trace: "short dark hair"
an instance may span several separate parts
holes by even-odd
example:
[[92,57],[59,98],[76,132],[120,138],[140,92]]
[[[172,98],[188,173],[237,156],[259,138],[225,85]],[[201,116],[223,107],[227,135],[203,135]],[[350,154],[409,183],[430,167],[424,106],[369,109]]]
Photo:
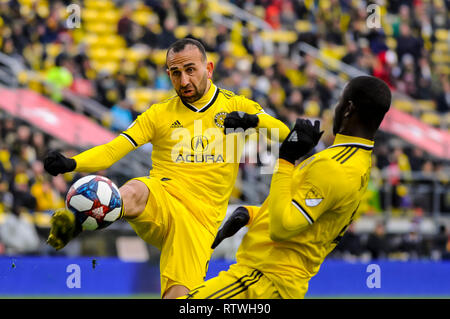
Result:
[[391,103],[391,92],[387,84],[380,79],[372,76],[359,76],[351,79],[344,91],[344,98],[347,102],[350,101],[355,105],[357,114],[363,123],[370,129],[377,130],[390,107]]
[[168,56],[170,52],[178,53],[184,50],[186,46],[191,45],[192,45],[198,48],[202,55],[203,60],[207,60],[206,51],[203,45],[200,41],[190,38],[184,38],[178,40],[171,44],[167,50],[166,57],[166,62],[167,60],[167,56]]

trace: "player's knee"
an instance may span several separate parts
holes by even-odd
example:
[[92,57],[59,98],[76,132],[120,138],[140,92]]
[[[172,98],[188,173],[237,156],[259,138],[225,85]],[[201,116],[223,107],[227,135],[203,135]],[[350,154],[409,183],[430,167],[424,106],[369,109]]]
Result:
[[121,187],[120,190],[123,202],[124,216],[127,217],[135,217],[144,211],[147,201],[149,193],[147,186],[143,183],[136,180],[132,180]]

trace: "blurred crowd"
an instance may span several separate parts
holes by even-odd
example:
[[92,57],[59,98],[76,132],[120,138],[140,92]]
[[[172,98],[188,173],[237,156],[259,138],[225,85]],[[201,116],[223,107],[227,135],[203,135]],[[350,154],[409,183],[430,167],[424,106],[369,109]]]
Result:
[[330,258],[336,258],[350,260],[377,260],[384,259],[409,260],[429,259],[436,260],[450,260],[450,242],[446,225],[439,225],[437,232],[434,234],[423,234],[420,230],[420,224],[415,222],[409,231],[403,233],[393,232],[389,232],[386,226],[383,222],[377,223],[373,232],[367,233],[361,233],[355,232],[353,224],[346,232],[336,248],[330,255]]
[[[385,80],[393,90],[417,99],[433,101],[436,110],[443,113],[449,111],[450,93],[449,74],[445,64],[435,63],[432,58],[436,44],[435,30],[449,28],[448,1],[380,1],[380,28],[368,28],[367,23],[367,7],[371,2],[344,0],[314,1],[270,0],[235,0],[230,2],[260,18],[276,30],[295,31],[297,21],[306,21],[309,26],[305,31],[297,32],[297,37],[286,46],[278,43],[268,46],[261,33],[254,25],[245,21],[236,21],[231,30],[224,24],[217,24],[212,18],[212,10],[205,1],[168,0],[147,0],[143,1],[116,1],[115,6],[120,14],[112,35],[122,37],[127,48],[145,47],[152,52],[166,49],[177,37],[177,27],[187,27],[186,36],[195,38],[195,27],[200,26],[204,31],[199,39],[216,59],[214,79],[219,86],[249,96],[290,124],[295,117],[304,115],[319,117],[336,102],[336,79],[321,79],[311,58],[303,53],[298,59],[298,43],[304,42],[320,49],[325,54]],[[131,103],[127,89],[144,87],[160,90],[171,90],[163,62],[151,58],[151,54],[138,59],[131,68],[127,57],[120,59],[116,72],[96,68],[90,55],[89,45],[83,41],[83,2],[65,1],[36,1],[26,11],[20,1],[2,1],[0,3],[1,33],[2,38],[1,51],[22,60],[29,68],[41,72],[55,88],[50,95],[56,100],[62,100],[60,90],[66,88],[94,98],[109,108],[115,107],[107,124],[115,129],[124,127],[121,123],[132,119],[142,110]],[[81,29],[68,29],[66,7],[72,3],[81,3]],[[135,18],[136,9],[152,11],[151,19],[145,24]],[[271,56],[268,62],[262,63],[260,58]]]
[[[139,58],[132,67],[127,56],[120,59],[117,70],[99,69],[90,55],[89,45],[82,40],[87,36],[83,19],[84,1],[34,1],[30,7],[17,0],[0,0],[0,51],[19,60],[52,85],[50,91],[39,83],[19,78],[22,85],[45,94],[59,103],[73,107],[64,97],[64,90],[92,98],[107,107],[109,111],[102,124],[115,131],[124,130],[142,110],[128,93],[130,89],[145,88],[170,92],[171,86],[163,62],[153,58],[154,53],[165,50],[177,37],[177,27],[184,26],[187,36],[199,39],[215,59],[214,81],[218,86],[246,96],[258,102],[270,113],[291,126],[297,116],[320,118],[326,132],[317,151],[332,144],[331,131],[333,108],[339,96],[339,86],[335,79],[321,76],[311,56],[298,52],[298,43],[304,42],[318,48],[324,53],[360,70],[381,78],[395,91],[417,99],[432,101],[437,112],[448,114],[450,102],[450,85],[448,72],[432,59],[436,40],[435,29],[449,29],[449,1],[379,1],[382,15],[382,28],[367,28],[367,7],[371,2],[344,0],[317,1],[271,0],[229,0],[233,4],[257,16],[276,30],[295,31],[298,20],[307,21],[309,26],[292,41],[268,45],[258,28],[244,21],[235,21],[232,29],[213,20],[210,7],[216,2],[176,0],[112,1],[120,14],[113,29],[113,35],[121,37],[126,48],[144,48],[152,54]],[[392,214],[414,218],[433,215],[436,211],[450,214],[449,169],[448,163],[432,157],[417,148],[380,133],[374,151],[372,175],[366,198],[360,209],[362,214],[384,214],[387,210]],[[43,172],[42,158],[49,148],[63,147],[49,136],[2,114],[0,125],[0,212],[11,212],[18,216],[23,212],[51,211],[64,205],[64,196],[74,177],[71,173],[53,178]],[[231,202],[261,203],[267,194],[271,175],[258,173],[262,163],[243,162]],[[81,6],[81,28],[67,29],[67,6],[74,3]],[[151,19],[144,23],[135,17],[137,8],[151,12]],[[158,99],[150,97],[148,106]],[[201,38],[197,29],[199,25],[203,31]]]

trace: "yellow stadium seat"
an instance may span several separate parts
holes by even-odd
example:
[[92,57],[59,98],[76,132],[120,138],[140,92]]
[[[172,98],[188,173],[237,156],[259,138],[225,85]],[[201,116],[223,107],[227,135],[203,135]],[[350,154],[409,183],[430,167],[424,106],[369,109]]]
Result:
[[269,40],[275,42],[286,43],[290,43],[288,44],[295,42],[297,39],[297,33],[292,31],[275,30],[272,30],[268,31],[262,31],[260,35],[263,40]]
[[207,52],[207,58],[208,60],[213,62],[214,64],[215,65],[216,65],[219,59],[219,54],[217,53],[211,52]]
[[92,60],[92,65],[94,69],[98,72],[106,71],[107,72],[110,74],[114,74],[118,72],[119,66],[118,62],[113,61],[109,61],[105,62],[104,61]]
[[419,110],[424,111],[435,111],[436,109],[436,105],[435,101],[431,100],[417,100],[416,102],[418,106]]
[[138,24],[144,26],[148,24],[153,18],[153,13],[150,11],[134,11],[131,19]]
[[449,41],[450,37],[450,34],[448,30],[444,29],[437,29],[435,32],[435,34],[436,38],[440,41]]
[[450,75],[450,66],[446,65],[441,65],[437,67],[438,72],[446,75]]
[[126,53],[125,49],[121,48],[114,48],[116,49],[112,49],[108,50],[108,54],[107,55],[109,60],[120,60],[126,58]]
[[317,101],[316,101],[310,100],[312,101],[307,102],[305,108],[305,116],[310,117],[319,117],[320,113],[320,106]]
[[441,123],[441,119],[439,115],[435,112],[425,112],[420,116],[421,120],[427,124],[437,127],[439,127]]
[[114,4],[112,1],[108,0],[85,0],[84,3],[85,7],[88,8],[93,8],[101,10],[107,10],[113,8],[114,8]]
[[406,100],[397,99],[393,101],[393,105],[395,108],[408,113],[412,113],[414,110],[414,105],[412,101]]
[[112,34],[114,35],[105,35],[101,36],[98,40],[100,45],[114,49],[115,48],[122,48],[126,47],[126,43],[124,39],[122,37]]
[[121,16],[119,11],[114,9],[107,9],[109,10],[99,12],[98,21],[102,21],[106,23],[110,23],[115,24],[119,21]]
[[443,63],[450,63],[450,54],[444,54],[441,52],[436,52],[431,55],[431,59],[434,63],[438,64]]
[[95,60],[102,61],[106,59],[109,52],[106,48],[102,47],[96,47],[98,48],[88,50],[88,53],[91,59]]
[[165,65],[166,61],[166,50],[154,50],[150,56],[150,57],[153,62],[158,65]]
[[142,112],[150,106],[150,104],[167,99],[175,93],[171,90],[157,90],[146,88],[132,88],[127,90],[126,94],[128,98],[134,102],[136,110]]
[[83,22],[88,22],[88,23],[97,21],[97,17],[99,12],[95,9],[92,9],[86,8],[81,11],[81,17]]
[[188,30],[187,26],[183,25],[179,25],[181,26],[177,26],[174,31],[175,37],[179,39],[184,38],[187,34],[188,36]]
[[34,215],[34,222],[36,226],[43,228],[50,228],[51,226],[50,219],[51,221],[51,215],[43,212],[35,212]]
[[62,52],[62,44],[56,43],[49,43],[48,45],[47,43],[46,50],[47,54],[52,57],[55,57]]
[[88,33],[84,36],[83,40],[89,47],[93,47],[97,45],[99,42],[99,38],[100,38],[97,34],[93,33]]
[[211,0],[213,1],[208,1],[208,9],[213,12],[219,14],[224,15],[228,15],[232,14],[232,13],[229,8],[229,6],[224,5],[224,4],[217,0]]
[[296,31],[301,32],[307,32],[312,30],[312,27],[310,22],[306,20],[297,20],[295,24],[295,27]]
[[272,56],[268,55],[263,55],[265,56],[260,56],[257,60],[257,64],[262,68],[264,69],[270,67],[274,64],[274,60]]
[[391,50],[395,50],[397,46],[397,42],[395,38],[391,37],[387,37],[386,40],[386,44]]
[[447,52],[450,51],[449,44],[448,42],[443,41],[439,41],[435,43],[434,48],[437,51]]
[[114,24],[97,22],[91,22],[89,23],[82,23],[82,25],[85,29],[86,31],[98,34],[112,34],[116,32],[118,27]]

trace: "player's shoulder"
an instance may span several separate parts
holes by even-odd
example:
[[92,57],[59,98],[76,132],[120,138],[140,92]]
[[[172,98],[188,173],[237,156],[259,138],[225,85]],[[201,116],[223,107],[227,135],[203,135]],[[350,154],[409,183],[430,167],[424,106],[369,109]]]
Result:
[[328,154],[327,149],[326,149],[311,156],[299,164],[299,169],[307,171],[307,175],[318,184],[325,184],[329,186],[337,187],[345,182],[346,173],[342,167]]
[[175,94],[175,95],[155,103],[151,104],[143,113],[159,113],[167,111],[173,104],[178,102],[179,98],[179,96]]
[[157,109],[163,109],[168,107],[173,104],[178,102],[180,99],[180,97],[176,94],[173,95],[159,102],[153,104],[152,107],[154,107]]
[[334,174],[339,173],[343,170],[339,167],[338,163],[334,160],[328,151],[328,148],[313,155],[307,159],[302,163],[300,165],[308,166],[308,169],[324,173],[332,173]]
[[219,96],[221,96],[227,99],[233,99],[239,97],[237,94],[229,90],[218,87],[217,88]]

